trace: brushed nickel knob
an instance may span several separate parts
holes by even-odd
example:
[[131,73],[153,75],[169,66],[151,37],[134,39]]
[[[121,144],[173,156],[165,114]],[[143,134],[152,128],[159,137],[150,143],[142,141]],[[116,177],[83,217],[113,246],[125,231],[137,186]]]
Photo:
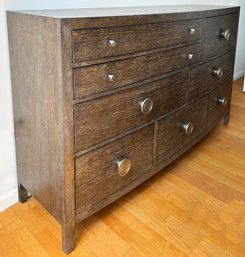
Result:
[[143,114],[147,114],[151,112],[153,108],[153,100],[150,98],[145,98],[144,100],[140,102],[141,111]]
[[183,123],[181,126],[181,127],[187,135],[189,135],[193,132],[194,126],[192,122],[186,122],[188,123]]
[[217,97],[216,102],[218,104],[225,106],[228,102],[227,98],[225,97]]
[[218,78],[221,78],[223,76],[224,70],[223,72],[223,67],[219,67],[218,69],[214,69],[213,72]]
[[107,77],[108,81],[114,81],[115,77],[113,74],[108,74]]
[[187,58],[188,60],[192,60],[194,55],[192,54],[188,54]]
[[115,47],[116,45],[116,41],[114,40],[110,40],[112,39],[108,40],[108,46],[111,47]]
[[225,29],[227,30],[222,30],[220,34],[220,36],[224,38],[225,40],[229,40],[231,35],[231,33],[230,29]]
[[196,29],[192,28],[189,29],[189,34],[195,34],[196,33]]
[[124,176],[130,171],[132,163],[130,159],[125,158],[123,159],[117,160],[118,173],[120,176]]

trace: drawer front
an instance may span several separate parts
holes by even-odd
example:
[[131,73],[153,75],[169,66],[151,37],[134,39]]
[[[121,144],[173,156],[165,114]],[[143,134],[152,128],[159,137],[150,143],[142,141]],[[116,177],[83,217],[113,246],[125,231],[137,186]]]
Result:
[[151,125],[125,137],[75,159],[76,181],[76,212],[78,213],[86,209],[122,188],[152,168],[153,144],[154,127]]
[[140,87],[104,97],[82,103],[75,106],[75,151],[77,152],[97,144],[119,134],[135,127],[139,126],[184,104],[186,100],[186,72],[182,72],[163,79],[148,83]]
[[229,108],[231,99],[231,95],[232,79],[229,79],[210,93],[209,98],[208,125],[210,125],[215,122],[222,117]]
[[202,35],[203,20],[193,20],[177,22],[153,24],[133,26],[110,28],[90,29],[72,30],[73,48],[73,62],[85,62],[121,55],[164,47],[175,44],[190,42],[194,40],[200,40]]
[[233,51],[229,53],[215,59],[209,62],[194,68],[190,69],[189,73],[188,102],[206,93],[213,88],[219,83],[220,83],[226,79],[232,74],[233,70],[234,60],[235,54]]
[[214,56],[223,52],[231,50],[235,48],[236,42],[237,33],[238,19],[238,14],[230,14],[232,15],[218,16],[220,17],[207,18],[205,21],[204,37],[203,46],[203,56],[204,58],[208,58]]
[[[122,87],[128,84],[130,84],[164,74],[165,73],[176,70],[185,66],[200,62],[201,48],[201,44],[198,43],[188,46],[169,50],[146,55],[113,62],[74,69],[74,98],[84,97]],[[191,59],[188,59],[189,54],[193,55]]]
[[[179,150],[185,145],[189,143],[193,139],[200,134],[206,129],[207,117],[207,106],[208,100],[206,96],[191,104],[179,111],[174,114],[167,117],[159,121],[158,131],[157,138],[157,157],[159,163],[163,161]],[[193,124],[193,131],[191,128]]]

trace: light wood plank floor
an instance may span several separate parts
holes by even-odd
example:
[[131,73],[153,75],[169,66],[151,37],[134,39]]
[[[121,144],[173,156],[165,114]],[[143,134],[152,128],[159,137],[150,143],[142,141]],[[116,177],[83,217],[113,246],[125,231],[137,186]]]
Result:
[[[154,177],[121,199],[77,226],[76,235],[76,249],[69,256],[82,256],[117,257],[121,256],[134,257],[165,257],[193,256],[204,257],[210,256],[215,257],[245,257],[245,95],[242,91],[242,78],[234,83],[230,124],[226,127],[222,123],[195,147]],[[32,198],[29,202],[22,204],[18,203],[0,214],[0,257],[6,257],[39,256],[43,257],[54,256],[65,256],[61,250],[61,227],[36,200]]]

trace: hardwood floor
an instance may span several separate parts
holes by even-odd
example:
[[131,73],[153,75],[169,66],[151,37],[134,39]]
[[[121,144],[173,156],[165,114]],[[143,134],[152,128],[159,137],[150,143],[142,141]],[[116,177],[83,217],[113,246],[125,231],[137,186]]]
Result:
[[[243,77],[234,83],[230,124],[226,127],[222,123],[195,147],[154,177],[119,200],[77,226],[76,235],[76,248],[69,256],[130,257],[173,257],[185,256],[194,257],[245,257],[245,95],[242,91]],[[18,203],[0,214],[0,257],[6,257],[39,256],[43,257],[50,256],[67,256],[61,252],[61,227],[33,197],[28,203],[22,204]]]

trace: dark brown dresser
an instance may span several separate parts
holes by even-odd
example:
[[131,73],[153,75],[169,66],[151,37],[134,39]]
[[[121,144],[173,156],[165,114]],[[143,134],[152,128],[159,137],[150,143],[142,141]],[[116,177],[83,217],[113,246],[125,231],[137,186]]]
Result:
[[59,10],[7,12],[12,81],[13,101],[19,193],[19,201],[26,202],[29,191],[62,225],[63,248],[66,253],[71,252],[74,247],[74,233],[76,224],[122,196],[162,169],[198,142],[224,118],[224,123],[228,125],[239,14],[239,7],[205,6],[159,6],[153,7]]

